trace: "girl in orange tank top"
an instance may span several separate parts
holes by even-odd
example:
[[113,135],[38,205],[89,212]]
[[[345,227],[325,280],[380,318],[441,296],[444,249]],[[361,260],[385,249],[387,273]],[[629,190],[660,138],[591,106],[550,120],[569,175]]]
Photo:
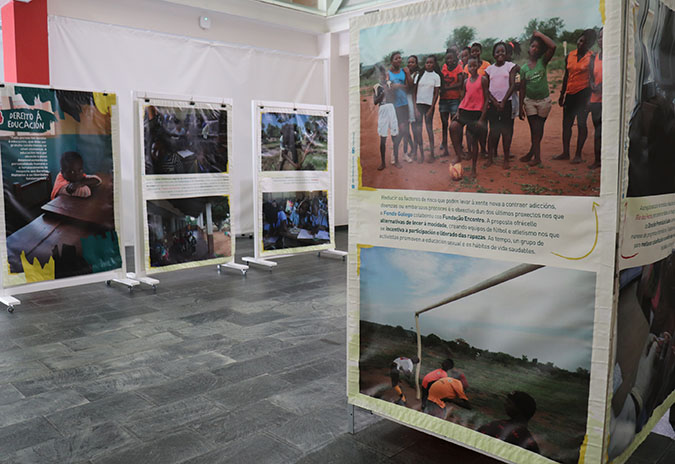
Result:
[[552,158],[556,160],[570,160],[570,145],[573,125],[576,118],[578,132],[576,152],[574,157],[571,161],[572,164],[582,163],[582,150],[588,134],[587,121],[591,91],[590,86],[590,64],[595,55],[590,51],[596,40],[596,33],[594,29],[586,29],[577,41],[577,49],[569,53],[566,58],[566,67],[559,100],[559,105],[563,107],[562,135],[563,153]]

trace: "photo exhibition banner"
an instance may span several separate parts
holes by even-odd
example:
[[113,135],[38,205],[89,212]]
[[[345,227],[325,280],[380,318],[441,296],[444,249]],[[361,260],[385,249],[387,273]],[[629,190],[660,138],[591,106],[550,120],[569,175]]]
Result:
[[620,1],[538,0],[437,0],[386,10],[352,19],[350,41],[350,149],[348,316],[348,401],[378,414],[512,463],[608,463],[611,383],[614,345],[612,334],[619,201],[620,154],[624,144],[619,134],[629,130],[624,122],[622,21],[627,11]]
[[141,265],[147,274],[210,265],[223,264],[234,260],[235,242],[232,235],[231,194],[231,105],[230,101],[213,103],[174,99],[148,98],[137,98],[139,146],[137,161],[140,221],[142,229],[136,233],[142,238],[143,261]]
[[[611,395],[609,458],[624,463],[663,415],[667,415],[675,402],[675,259],[675,158],[672,153],[675,142],[675,114],[673,105],[675,88],[675,1],[633,0],[628,3],[625,51],[627,57],[625,142],[628,148],[624,156],[624,180],[620,205],[619,292],[613,366],[610,389]],[[670,423],[675,425],[675,413],[671,412]]]
[[3,192],[0,256],[2,263],[2,287],[9,287],[119,270],[124,266],[120,251],[119,178],[119,159],[117,151],[117,108],[115,94],[53,89],[19,85],[5,85],[0,90],[0,150]]
[[323,106],[253,101],[254,129],[254,174],[255,204],[259,205],[255,218],[255,257],[265,257],[331,249],[335,248],[333,217],[333,131],[332,108]]

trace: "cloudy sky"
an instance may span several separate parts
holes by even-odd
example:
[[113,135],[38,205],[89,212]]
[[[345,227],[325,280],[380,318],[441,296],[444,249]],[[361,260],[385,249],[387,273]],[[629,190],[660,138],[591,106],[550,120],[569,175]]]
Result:
[[[473,295],[422,314],[420,320],[422,335],[433,333],[447,340],[462,338],[478,348],[505,352],[517,357],[524,354],[541,362],[552,362],[559,367],[574,371],[579,367],[590,369],[595,293],[595,274],[582,271],[545,267]],[[436,253],[377,247],[361,249],[361,263],[360,274],[361,296],[360,318],[365,320],[414,330],[414,313],[419,310],[517,265],[516,263]]]
[[363,64],[370,65],[379,61],[387,54],[395,50],[402,50],[404,55],[413,54],[423,54],[444,51],[445,41],[455,27],[470,26],[476,29],[477,40],[490,37],[502,39],[520,36],[531,19],[545,20],[552,17],[559,17],[564,20],[565,30],[596,27],[602,24],[597,1],[587,0],[504,0],[495,4],[476,6],[469,8],[455,10],[421,19],[417,19],[363,29],[360,34],[360,60]]

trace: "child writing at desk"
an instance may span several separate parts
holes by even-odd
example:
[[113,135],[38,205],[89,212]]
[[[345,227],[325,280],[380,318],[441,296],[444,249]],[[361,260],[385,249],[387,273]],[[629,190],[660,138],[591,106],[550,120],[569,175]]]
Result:
[[51,199],[55,198],[59,195],[66,195],[84,198],[91,196],[91,188],[100,185],[102,181],[98,176],[85,174],[83,168],[83,161],[81,155],[76,152],[71,151],[63,153],[61,160],[61,169],[55,181],[51,195]]

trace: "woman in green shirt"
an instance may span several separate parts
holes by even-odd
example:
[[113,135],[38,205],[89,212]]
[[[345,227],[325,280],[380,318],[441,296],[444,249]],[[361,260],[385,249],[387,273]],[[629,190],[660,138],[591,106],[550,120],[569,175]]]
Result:
[[520,162],[527,162],[531,167],[541,164],[540,147],[546,119],[551,110],[552,104],[549,96],[550,92],[547,77],[547,66],[554,54],[556,47],[555,42],[539,31],[534,31],[528,51],[528,60],[521,68],[520,72],[521,82],[519,95],[521,104],[520,119],[527,115],[531,136],[531,147],[528,153],[520,158]]

